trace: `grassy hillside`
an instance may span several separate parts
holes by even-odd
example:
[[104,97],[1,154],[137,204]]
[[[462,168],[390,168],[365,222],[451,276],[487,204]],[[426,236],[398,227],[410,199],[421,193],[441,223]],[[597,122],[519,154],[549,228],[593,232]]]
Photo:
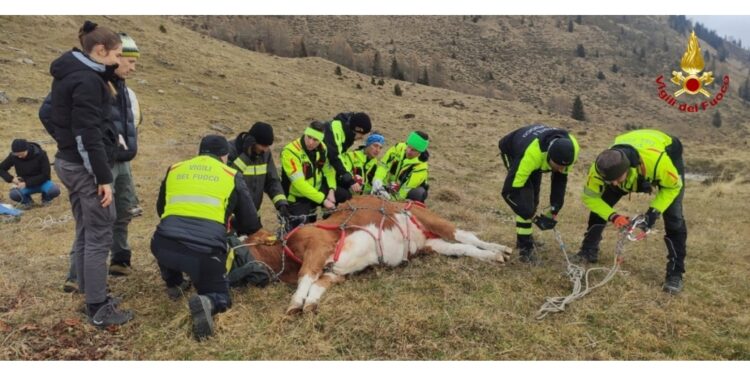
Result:
[[[688,170],[725,176],[722,181],[709,185],[689,181],[684,205],[689,228],[686,290],[678,298],[661,293],[665,248],[660,233],[626,248],[624,272],[564,312],[536,322],[534,314],[547,296],[566,295],[570,289],[562,256],[549,233],[537,234],[546,243],[541,254],[544,264],[535,268],[513,261],[507,266],[434,256],[417,259],[398,269],[377,268],[352,277],[328,291],[317,314],[291,318],[282,315],[294,289],[277,283],[264,289],[233,290],[234,308],[218,317],[218,335],[206,343],[192,341],[186,301],[169,302],[148,245],[158,219],[153,208],[159,184],[170,164],[195,154],[200,137],[224,128],[232,136],[259,120],[275,125],[277,140],[275,154],[313,119],[326,119],[344,110],[367,111],[392,145],[416,128],[431,136],[430,208],[488,240],[513,246],[515,237],[512,215],[498,194],[505,174],[497,155],[497,139],[517,126],[539,122],[570,129],[583,145],[579,164],[572,173],[559,228],[571,252],[578,248],[588,216],[579,199],[587,167],[623,128],[622,124],[647,112],[602,106],[591,111],[603,121],[579,123],[566,116],[536,110],[533,103],[514,99],[498,100],[400,82],[406,93],[400,98],[392,94],[394,80],[371,86],[370,77],[344,69],[341,77],[334,75],[335,64],[319,58],[288,59],[252,52],[199,34],[161,17],[94,17],[95,22],[132,34],[142,52],[137,74],[128,83],[139,95],[146,119],[140,130],[140,151],[133,164],[138,193],[147,213],[130,224],[130,242],[134,252],[134,275],[110,280],[110,289],[136,311],[136,319],[114,332],[92,329],[78,312],[83,297],[61,293],[74,229],[66,193],[50,207],[29,210],[18,224],[0,224],[0,359],[489,359],[750,359],[750,282],[747,273],[750,257],[745,250],[748,200],[748,152],[743,148],[728,148],[725,142],[733,132],[720,139],[686,129],[679,133],[685,145]],[[46,95],[50,84],[48,64],[63,51],[77,44],[76,32],[85,17],[0,17],[0,89],[10,97],[9,104],[0,104],[0,151],[7,152],[12,139],[21,137],[42,142],[52,155],[55,147],[37,120],[38,100]],[[648,197],[634,195],[621,203],[623,211],[634,214],[646,209]],[[604,265],[611,264],[616,238],[609,228],[600,254]],[[262,211],[265,227],[276,228],[270,202],[266,201]]]
[[[692,134],[701,137],[717,137],[727,142],[747,138],[749,129],[746,114],[749,107],[738,98],[737,90],[750,75],[748,52],[736,49],[724,63],[718,57],[718,52],[703,40],[700,49],[709,56],[704,66],[718,77],[729,74],[731,93],[719,106],[724,122],[718,132],[711,124],[713,112],[683,113],[660,102],[654,80],[660,75],[671,76],[671,71],[680,70],[680,60],[687,47],[687,36],[670,29],[667,16],[333,16],[173,17],[196,30],[225,39],[254,50],[264,50],[283,56],[298,56],[303,41],[307,54],[324,57],[367,74],[372,72],[375,53],[380,55],[381,66],[388,77],[394,57],[413,83],[426,69],[431,85],[508,101],[520,101],[531,104],[531,113],[569,115],[574,97],[582,96],[591,126],[609,125],[623,128],[630,126],[659,126],[681,135]],[[679,100],[693,103],[700,98],[684,95]],[[585,57],[577,57],[576,50],[579,45],[585,50]],[[716,82],[710,88],[715,95],[722,83]],[[675,92],[677,87],[668,82],[668,91]]]

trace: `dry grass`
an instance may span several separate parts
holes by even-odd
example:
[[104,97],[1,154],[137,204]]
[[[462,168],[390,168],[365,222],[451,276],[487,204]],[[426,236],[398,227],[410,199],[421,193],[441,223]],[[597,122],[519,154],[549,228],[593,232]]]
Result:
[[[627,247],[624,272],[562,313],[537,321],[533,316],[546,297],[569,293],[562,256],[548,233],[536,234],[546,241],[539,268],[512,261],[507,267],[464,258],[422,257],[395,269],[373,269],[354,276],[325,295],[319,314],[290,318],[282,315],[294,289],[277,283],[264,289],[234,289],[234,308],[218,317],[218,335],[206,343],[192,341],[186,303],[167,300],[148,242],[158,220],[153,209],[156,192],[168,165],[194,154],[199,137],[212,131],[211,122],[223,124],[238,132],[257,120],[269,121],[277,128],[276,152],[312,119],[324,119],[344,109],[360,109],[373,114],[376,129],[383,131],[392,145],[413,129],[425,129],[432,138],[430,207],[487,240],[513,245],[515,237],[511,211],[498,198],[504,171],[497,156],[496,139],[518,125],[539,121],[572,129],[583,146],[580,165],[572,174],[559,228],[572,252],[582,238],[587,214],[579,200],[585,169],[620,129],[603,125],[594,129],[555,115],[541,117],[527,104],[474,97],[426,87],[406,85],[404,98],[365,83],[360,91],[354,85],[370,79],[346,70],[340,81],[333,74],[334,65],[317,58],[290,60],[256,54],[202,37],[159,17],[119,18],[96,20],[133,34],[144,54],[138,74],[130,83],[141,99],[147,120],[141,129],[141,149],[133,167],[145,214],[130,225],[135,273],[126,279],[110,278],[110,288],[136,312],[136,320],[113,332],[91,329],[77,311],[83,298],[61,293],[74,226],[70,221],[42,229],[33,218],[59,217],[69,212],[67,198],[60,199],[53,206],[29,211],[20,223],[0,226],[0,359],[328,359],[623,359],[750,359],[750,282],[747,274],[750,258],[746,250],[750,188],[741,177],[709,186],[690,182],[684,202],[689,229],[686,289],[678,298],[661,293],[665,248],[659,234]],[[50,84],[46,66],[59,52],[47,46],[71,46],[81,17],[0,18],[0,57],[12,61],[0,64],[0,86],[12,96],[44,97]],[[11,138],[48,139],[36,119],[37,105],[0,105],[0,145],[9,145]],[[720,145],[709,145],[685,129],[684,141],[689,159],[735,160],[746,166],[749,154],[742,150],[719,156]],[[635,195],[621,203],[622,210],[634,214],[645,209],[649,198]],[[608,229],[601,256],[603,264],[611,264],[615,237]],[[37,63],[34,67],[12,62],[22,53],[7,47],[20,48]],[[266,202],[262,211],[266,227],[273,227],[271,205]],[[466,104],[465,111],[439,105],[454,99]],[[166,24],[167,34],[158,33],[159,24]],[[69,35],[51,30],[70,30]],[[34,36],[24,31],[39,30]]]

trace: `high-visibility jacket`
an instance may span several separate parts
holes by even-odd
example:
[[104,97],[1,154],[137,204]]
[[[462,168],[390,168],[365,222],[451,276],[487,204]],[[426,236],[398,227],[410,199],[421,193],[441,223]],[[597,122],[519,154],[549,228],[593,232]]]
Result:
[[[644,129],[629,132],[616,137],[614,143],[610,148],[619,148],[624,151],[631,163],[626,179],[618,188],[625,193],[634,192],[650,192],[651,188],[658,187],[658,191],[649,206],[662,214],[669,207],[679,194],[684,182],[666,149],[672,144],[672,137],[660,131],[651,129]],[[589,171],[582,198],[587,207],[606,221],[616,211],[601,198],[606,185],[601,176],[597,173],[595,164],[593,164]]]
[[[508,134],[500,140],[499,145],[503,162],[508,169],[508,174],[502,192],[503,196],[509,195],[516,189],[520,189],[524,187],[532,173],[537,172],[546,173],[552,171],[548,159],[548,149],[554,139],[564,137],[570,139],[574,147],[574,161],[563,169],[562,173],[552,173],[550,193],[550,204],[553,208],[553,212],[557,213],[563,206],[568,174],[577,160],[580,148],[575,137],[566,130],[538,124],[520,128]],[[517,202],[521,204],[531,205],[531,202]]]
[[337,178],[341,178],[347,171],[343,163],[343,155],[353,143],[355,137],[354,133],[350,128],[344,114],[339,114],[336,118],[327,124],[324,130],[324,138],[323,142],[326,148],[328,161],[335,173]]
[[405,157],[407,147],[406,143],[398,143],[387,150],[381,161],[378,165],[373,181],[378,180],[382,182],[386,186],[395,182],[400,186],[397,194],[400,199],[406,199],[410,190],[421,186],[426,185],[428,177],[428,163],[417,157],[409,159]]
[[378,164],[378,159],[369,157],[365,154],[364,149],[360,149],[346,152],[342,158],[342,161],[347,171],[353,175],[357,175],[363,178],[363,187],[362,194],[369,194],[372,189],[372,181],[374,178]]
[[248,188],[256,210],[260,209],[264,192],[267,194],[277,209],[282,205],[287,204],[286,198],[271,153],[267,151],[259,155],[253,154],[251,158],[246,152],[240,152],[239,156],[231,163],[235,167],[242,173],[245,182]]
[[165,205],[162,219],[172,215],[210,220],[224,224],[226,217],[226,211],[231,193],[235,188],[235,175],[237,171],[211,156],[201,155],[189,160],[175,164],[171,167],[166,179],[165,197]]
[[315,160],[311,160],[304,148],[304,141],[302,137],[286,145],[281,152],[282,176],[282,184],[290,204],[295,202],[300,198],[305,198],[320,204],[326,199],[327,191],[323,191],[325,179],[328,189],[336,189],[336,174],[327,160],[325,144],[321,143],[318,148],[310,152]]

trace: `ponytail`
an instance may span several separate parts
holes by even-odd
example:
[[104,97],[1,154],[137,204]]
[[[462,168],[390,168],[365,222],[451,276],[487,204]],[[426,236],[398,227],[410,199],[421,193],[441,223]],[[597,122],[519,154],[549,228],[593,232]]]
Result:
[[96,45],[102,44],[107,52],[115,49],[122,44],[121,40],[118,34],[107,28],[98,26],[98,24],[87,20],[79,30],[79,41],[84,52],[90,54]]

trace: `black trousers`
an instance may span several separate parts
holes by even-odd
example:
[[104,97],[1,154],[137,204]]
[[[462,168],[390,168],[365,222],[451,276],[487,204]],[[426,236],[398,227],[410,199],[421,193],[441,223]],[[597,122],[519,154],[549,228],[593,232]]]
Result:
[[[673,143],[665,150],[677,169],[683,181],[683,186],[679,194],[663,214],[666,232],[664,239],[667,249],[667,258],[666,275],[682,275],[685,271],[684,262],[686,255],[687,228],[683,213],[684,181],[685,170],[682,156],[683,148],[678,138],[673,137]],[[596,254],[599,250],[599,244],[602,238],[602,234],[606,221],[591,211],[588,222],[588,227],[581,246],[581,251],[590,254]],[[603,192],[602,199],[612,207],[626,194],[615,187],[607,186]]]
[[537,210],[539,204],[542,172],[536,171],[531,173],[524,186],[519,189],[512,186],[516,174],[509,174],[505,180],[502,192],[502,196],[505,201],[511,208],[515,214],[523,219],[522,221],[516,218],[516,226],[517,238],[516,247],[524,251],[532,249],[534,245],[531,235],[532,224],[530,221]]
[[531,173],[524,186],[519,189],[512,187],[514,176],[509,175],[506,179],[503,187],[502,196],[505,201],[511,208],[515,214],[527,220],[531,219],[536,211],[539,203],[539,199],[542,175],[541,171],[536,171]]
[[289,204],[289,212],[292,217],[289,221],[289,228],[286,230],[290,230],[295,227],[307,223],[317,222],[317,212],[318,204],[306,198],[297,198],[297,201]]
[[231,298],[229,294],[229,284],[226,275],[226,248],[218,248],[210,253],[201,253],[185,248],[179,241],[161,236],[155,232],[151,242],[151,250],[158,263],[162,279],[165,281],[167,287],[174,287],[179,285],[184,281],[183,273],[188,274],[198,294],[206,296],[212,300],[214,307],[214,313],[222,312],[231,307]]

